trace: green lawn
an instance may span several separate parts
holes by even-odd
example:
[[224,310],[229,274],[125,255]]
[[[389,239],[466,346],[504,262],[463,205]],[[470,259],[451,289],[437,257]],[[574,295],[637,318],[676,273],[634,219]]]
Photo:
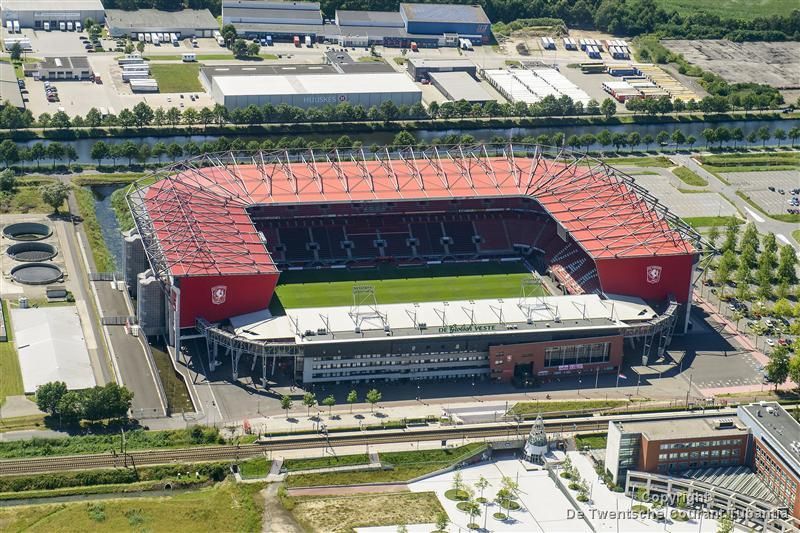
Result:
[[171,362],[169,354],[155,346],[151,346],[151,350],[164,390],[170,412],[174,414],[186,412],[194,412],[195,410],[190,397],[188,389],[182,376],[176,371]]
[[800,229],[796,230],[795,229],[792,233],[793,238],[797,241],[800,242]]
[[311,469],[335,467],[369,464],[369,456],[366,454],[357,454],[355,455],[332,456],[298,459],[288,459],[284,461],[283,466],[289,471],[309,470]]
[[[43,202],[40,194],[38,185],[44,181],[42,180],[35,184],[28,184],[25,180],[20,180],[21,185],[17,187],[14,193],[0,199],[0,214],[11,213],[51,213],[53,208]],[[66,211],[66,203],[61,206],[62,212]]]
[[263,500],[258,492],[263,489],[263,484],[236,484],[228,482],[199,490],[158,498],[149,497],[108,500],[93,502],[79,502],[8,507],[0,509],[0,522],[4,531],[86,531],[99,532],[138,531],[162,531],[194,533],[199,530],[208,531],[261,531],[263,510]]
[[625,166],[648,167],[668,168],[675,165],[665,156],[643,156],[641,157],[633,156],[627,157],[619,157],[605,158],[603,161],[612,166]]
[[604,409],[622,406],[629,402],[625,400],[577,400],[573,401],[554,401],[532,402],[520,402],[514,405],[509,411],[511,414],[528,415],[535,415],[556,412],[574,411],[600,409]]
[[151,64],[150,67],[152,77],[157,80],[160,93],[175,93],[198,92],[204,91],[199,79],[200,64],[195,63],[183,63],[179,64]]
[[375,287],[376,297],[379,304],[427,301],[445,301],[519,296],[521,280],[532,278],[521,263],[479,263],[464,265],[440,265],[416,268],[384,268],[369,270],[320,271],[307,273],[284,272],[276,292],[284,308],[314,307],[350,305],[353,300],[352,289],[355,284],[368,284]]
[[392,465],[393,469],[346,472],[333,472],[310,474],[300,474],[289,476],[286,482],[288,486],[293,487],[331,485],[348,485],[366,483],[404,481],[438,470],[467,458],[485,447],[483,443],[475,443],[457,448],[414,451],[381,453],[379,457],[382,464],[387,465]]
[[704,217],[687,217],[682,220],[694,228],[718,226],[727,226],[732,221],[737,225],[745,224],[743,220],[737,217],[729,216],[708,216]]
[[671,0],[656,0],[656,4],[668,11],[675,10],[682,14],[706,14],[717,15],[724,18],[752,19],[758,17],[764,17],[774,15],[789,15],[793,9],[798,9],[797,0]]
[[708,184],[707,180],[706,180],[693,171],[685,167],[681,166],[676,168],[672,171],[675,175],[685,183],[689,185],[696,186],[707,186]]
[[250,459],[239,463],[239,472],[242,478],[247,479],[266,477],[271,467],[271,461],[269,461],[264,457],[260,457],[258,458]]
[[20,395],[24,393],[23,384],[19,362],[16,350],[13,341],[13,334],[11,326],[9,310],[6,302],[4,299],[1,303],[5,322],[8,342],[0,342],[0,404],[1,406],[7,396]]
[[597,433],[593,434],[579,435],[575,437],[577,450],[582,450],[586,447],[593,449],[602,449],[606,447],[607,439],[607,433]]

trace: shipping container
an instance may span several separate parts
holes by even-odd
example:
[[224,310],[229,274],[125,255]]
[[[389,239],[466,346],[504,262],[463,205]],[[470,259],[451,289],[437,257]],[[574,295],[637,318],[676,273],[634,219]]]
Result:
[[314,45],[312,45],[312,40],[311,36],[307,36],[309,35],[305,36],[305,46],[309,48],[310,48]]
[[21,30],[20,25],[18,20],[14,20],[13,23],[14,32],[17,33],[21,33]]

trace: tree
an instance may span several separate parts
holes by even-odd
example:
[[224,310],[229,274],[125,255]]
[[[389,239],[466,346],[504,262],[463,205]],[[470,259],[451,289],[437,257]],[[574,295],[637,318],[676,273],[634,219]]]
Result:
[[396,134],[392,142],[393,146],[399,146],[403,147],[408,146],[412,146],[416,145],[416,139],[412,134],[405,130],[402,130]]
[[147,103],[142,101],[136,104],[133,109],[133,112],[135,119],[136,124],[139,128],[150,124],[153,120],[154,116],[154,112]]
[[102,165],[102,160],[109,156],[109,150],[108,145],[103,141],[101,140],[96,142],[92,145],[91,152],[91,158],[97,161],[98,166]]
[[329,409],[329,418],[332,414],[332,408],[336,403],[335,397],[332,395],[328,395],[330,396],[325,397],[322,402],[322,405],[327,406]]
[[716,131],[712,128],[705,128],[701,133],[701,135],[705,141],[706,145],[706,148],[708,148],[709,144],[716,141]]
[[243,39],[237,38],[230,47],[235,57],[238,58],[246,57],[248,53],[248,47],[247,42]]
[[136,50],[141,54],[144,52],[145,48],[145,44],[143,41],[139,41],[136,45]]
[[293,402],[291,398],[287,395],[283,395],[281,398],[280,402],[281,404],[281,408],[286,411],[286,416],[288,420],[289,413],[289,411],[293,406]]
[[349,405],[350,403],[350,412],[352,415],[353,404],[358,402],[358,394],[356,390],[351,390],[348,394],[346,400]]
[[610,119],[612,117],[616,114],[616,103],[610,98],[606,98],[600,105],[600,112],[602,113],[606,120]]
[[10,53],[10,59],[13,61],[19,61],[21,58],[23,50],[21,45],[17,40],[11,47],[9,51]]
[[776,301],[772,309],[772,315],[785,318],[791,317],[793,313],[792,305],[790,301],[786,298],[782,298]]
[[777,277],[779,281],[784,281],[790,285],[797,283],[798,279],[797,275],[796,266],[798,261],[796,252],[793,246],[786,245],[780,248],[777,272]]
[[463,477],[461,471],[456,471],[453,477],[451,484],[451,489],[457,493],[456,496],[463,490]]
[[800,389],[800,353],[793,356],[790,360],[789,365],[789,377],[795,384]]
[[235,40],[237,36],[237,32],[235,28],[232,24],[227,24],[222,27],[220,33],[228,46]]
[[770,130],[765,126],[759,128],[756,132],[758,139],[762,141],[762,147],[765,147],[767,141],[771,139],[772,136]]
[[180,121],[181,117],[181,111],[177,108],[173,107],[168,109],[165,113],[165,119],[174,129]]
[[481,503],[486,503],[484,496],[483,498],[484,490],[491,485],[483,476],[480,476],[478,481],[475,483],[475,487],[480,491],[480,494],[478,500]]
[[371,412],[377,403],[381,401],[382,395],[377,389],[372,389],[367,392],[365,399],[371,406]]
[[63,144],[59,142],[52,142],[46,146],[46,152],[48,157],[52,159],[53,165],[54,169],[56,165],[56,160],[62,159],[65,153],[65,149]]
[[84,411],[81,394],[77,391],[67,391],[61,398],[56,407],[56,413],[59,415],[60,419],[75,420],[81,417]]
[[160,162],[162,158],[167,152],[167,146],[163,141],[158,141],[153,144],[151,151],[151,156],[158,158],[159,162]]
[[31,146],[30,151],[30,155],[32,159],[37,162],[37,168],[39,168],[41,159],[44,159],[46,156],[46,149],[44,143],[38,142]]
[[446,532],[449,524],[449,519],[447,513],[442,511],[436,514],[435,522],[435,526],[438,533],[442,533]]
[[258,43],[252,42],[251,43],[247,45],[247,49],[246,51],[248,56],[253,57],[258,57],[260,50],[260,46]]
[[58,213],[60,208],[68,197],[70,191],[69,186],[61,182],[53,182],[40,186],[39,191],[43,201],[48,205],[52,206],[55,213]]
[[39,409],[52,415],[56,414],[58,405],[62,398],[67,392],[67,385],[62,381],[55,381],[42,384],[36,390],[36,404]]
[[769,379],[775,386],[776,391],[778,386],[786,381],[789,375],[789,352],[788,347],[779,345],[773,350],[765,367],[766,373]]
[[680,149],[680,145],[686,141],[686,137],[682,131],[678,129],[672,132],[671,139],[674,144],[675,144],[677,149]]
[[10,139],[6,139],[0,143],[0,157],[4,162],[4,163],[7,168],[19,161],[20,157],[19,149],[16,143]]
[[659,145],[664,146],[668,144],[670,137],[670,133],[665,130],[660,130],[656,136],[656,141]]
[[12,193],[16,191],[17,185],[17,181],[14,171],[7,169],[0,172],[0,193]]
[[180,144],[174,142],[167,146],[167,154],[170,159],[175,160],[181,157],[184,151]]
[[786,131],[784,129],[780,128],[776,128],[773,132],[773,136],[778,142],[778,146],[780,147],[782,141],[786,139],[787,135]]
[[475,500],[471,499],[465,502],[462,502],[462,508],[464,512],[468,519],[468,527],[471,529],[477,529],[480,527],[474,523],[474,519],[481,514],[480,506]]
[[303,397],[302,402],[307,408],[307,416],[311,415],[310,414],[310,409],[315,406],[317,402],[315,394],[311,392],[306,392]]

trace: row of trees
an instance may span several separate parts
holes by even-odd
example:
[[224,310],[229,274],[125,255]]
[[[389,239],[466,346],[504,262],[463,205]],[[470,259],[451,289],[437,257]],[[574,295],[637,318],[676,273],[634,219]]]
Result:
[[[310,416],[310,409],[318,405],[328,407],[330,416],[332,412],[332,408],[336,405],[336,398],[332,395],[326,396],[322,401],[318,401],[315,393],[311,392],[306,392],[303,396],[301,404],[307,408],[307,416]],[[370,389],[365,396],[365,401],[370,404],[372,410],[374,410],[375,405],[382,400],[382,393],[376,389]],[[291,397],[284,394],[281,398],[281,407],[286,413],[287,419],[290,411],[294,406],[294,403]],[[346,400],[350,407],[352,413],[352,406],[359,401],[358,391],[352,389],[348,394]]]
[[774,383],[775,390],[781,385],[790,380],[796,384],[800,389],[800,352],[791,355],[790,346],[779,345],[774,348],[770,354],[769,360],[765,368],[766,373],[770,382]]
[[[363,143],[345,134],[337,138],[331,137],[322,141],[310,140],[300,136],[292,137],[285,136],[278,139],[252,140],[237,137],[232,139],[223,136],[216,140],[199,143],[191,141],[181,144],[176,142],[166,143],[158,140],[154,143],[127,141],[116,143],[99,140],[92,145],[91,156],[100,166],[110,160],[115,167],[120,159],[128,165],[162,159],[175,160],[183,156],[191,156],[203,153],[233,150],[259,150],[309,148],[329,150],[335,148],[361,148]],[[680,129],[659,131],[656,135],[647,133],[643,135],[636,131],[621,133],[602,130],[596,134],[569,135],[559,132],[512,137],[512,142],[558,146],[565,145],[576,149],[599,145],[604,149],[611,147],[616,151],[625,148],[650,150],[652,146],[672,147],[676,149],[691,148],[699,141],[694,135],[686,135]],[[40,170],[42,161],[50,161],[52,168],[64,163],[70,164],[79,158],[73,145],[59,142],[37,142],[28,147],[21,146],[10,140],[5,140],[0,143],[0,159],[7,168],[18,163],[35,163]],[[718,128],[706,128],[701,134],[707,147],[733,142],[734,148],[740,143],[765,145],[770,139],[776,139],[780,142],[788,138],[793,146],[800,135],[800,128],[794,127],[787,131],[781,128],[770,129],[762,127],[745,135],[741,128],[729,128],[722,126]],[[471,144],[478,140],[470,134],[447,134],[432,140],[430,145]],[[413,145],[425,147],[426,143],[415,138],[412,133],[402,131],[395,135],[392,144],[399,146]],[[509,138],[497,135],[488,140],[492,143],[507,143]],[[374,144],[369,147],[374,151],[378,149],[378,144]]]
[[[724,288],[733,281],[736,285],[735,294],[740,301],[751,301],[753,296],[752,285],[756,285],[755,295],[765,301],[777,296],[780,300],[784,300],[798,281],[796,269],[799,262],[794,247],[787,245],[779,247],[774,234],[769,233],[760,239],[754,223],[748,223],[739,238],[739,226],[732,221],[726,228],[724,239],[719,248],[721,256],[714,266],[715,270],[714,282],[721,286],[723,293],[719,296],[724,297]],[[720,236],[717,227],[712,227],[706,237],[713,247]],[[787,311],[785,303],[779,306],[777,312],[791,316],[793,312],[790,304]]]
[[104,386],[96,386],[90,389],[69,391],[64,381],[56,381],[40,385],[36,391],[36,401],[38,408],[52,416],[58,416],[61,421],[74,422],[80,420],[97,421],[101,420],[126,418],[133,398],[133,393],[126,388],[115,383],[109,383]]

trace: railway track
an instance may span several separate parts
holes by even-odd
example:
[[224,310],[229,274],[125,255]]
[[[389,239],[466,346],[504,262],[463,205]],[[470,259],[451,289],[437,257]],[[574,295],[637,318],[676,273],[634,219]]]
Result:
[[[383,444],[390,443],[440,440],[449,441],[506,437],[510,439],[525,438],[533,422],[527,421],[519,423],[509,422],[455,427],[352,432],[339,434],[331,432],[327,437],[319,434],[275,437],[253,444],[128,451],[125,455],[110,453],[0,460],[0,476],[33,474],[64,471],[148,466],[177,463],[224,461],[235,461],[259,456],[269,451]],[[545,420],[545,426],[551,432],[581,433],[605,431],[611,419],[657,420],[678,417],[682,418],[717,417],[731,414],[730,412],[700,413],[679,412],[644,415],[622,415]]]

